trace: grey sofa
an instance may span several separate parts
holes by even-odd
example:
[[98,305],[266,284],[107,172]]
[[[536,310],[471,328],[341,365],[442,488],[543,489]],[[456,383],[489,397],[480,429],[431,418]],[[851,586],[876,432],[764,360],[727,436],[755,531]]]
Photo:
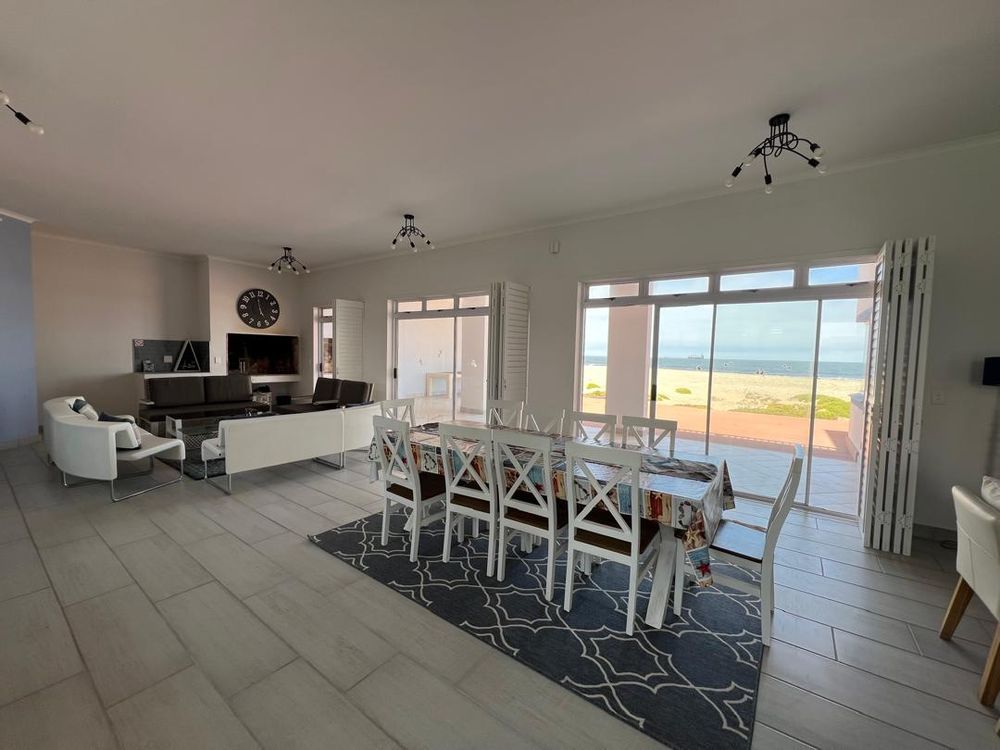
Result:
[[356,381],[319,377],[317,381],[310,401],[277,406],[274,410],[279,413],[288,414],[301,413],[368,404],[372,402],[373,384],[362,381]]
[[146,381],[147,401],[138,411],[138,418],[150,424],[165,421],[166,415],[191,418],[196,417],[231,414],[239,409],[254,406],[250,376],[237,373],[223,376],[151,378]]

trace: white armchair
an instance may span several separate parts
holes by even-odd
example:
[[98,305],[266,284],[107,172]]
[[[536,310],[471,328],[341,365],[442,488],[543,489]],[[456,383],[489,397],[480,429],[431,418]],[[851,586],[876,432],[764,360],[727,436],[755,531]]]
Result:
[[[1000,617],[1000,511],[966,488],[955,486],[952,491],[956,514],[958,544],[956,566],[959,578],[939,633],[941,639],[950,640],[974,593],[996,617]],[[1000,624],[998,624],[980,683],[979,700],[983,705],[992,705],[1000,692]]]

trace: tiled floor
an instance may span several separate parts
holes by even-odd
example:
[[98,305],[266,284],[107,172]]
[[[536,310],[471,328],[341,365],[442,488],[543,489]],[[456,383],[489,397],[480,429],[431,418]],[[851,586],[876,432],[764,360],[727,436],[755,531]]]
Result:
[[[308,544],[302,535],[357,518],[379,508],[359,456],[341,473],[309,462],[237,478],[232,499],[194,480],[111,506],[104,485],[64,489],[36,446],[0,454],[0,747],[8,748],[448,747],[649,747],[648,738]],[[975,601],[951,644],[935,636],[954,581],[952,554],[922,541],[911,559],[865,552],[850,524],[794,511],[784,529],[778,549],[776,637],[762,675],[754,748],[995,746],[996,711],[977,705],[976,686],[996,621]],[[736,514],[754,520],[767,513],[766,506],[742,501]]]

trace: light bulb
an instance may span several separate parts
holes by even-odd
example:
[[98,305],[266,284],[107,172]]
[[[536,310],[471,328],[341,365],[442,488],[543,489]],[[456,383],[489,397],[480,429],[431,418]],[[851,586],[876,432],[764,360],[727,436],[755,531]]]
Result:
[[267,271],[271,272],[272,271],[274,270],[274,267],[272,263],[271,265],[267,266]]
[[300,275],[299,271],[296,268],[294,271],[295,276],[296,275]]
[[827,167],[825,163],[820,163],[820,165],[816,168],[818,173],[821,175],[825,175],[827,172]]
[[10,102],[10,97],[4,92],[0,89],[0,106],[7,106]]
[[810,148],[814,156],[818,158],[824,156],[825,152],[824,148],[818,144],[813,143]]
[[735,181],[733,177],[731,176],[727,176],[727,177],[724,181],[724,186],[727,188],[732,188],[734,185]]
[[40,136],[44,134],[45,132],[44,128],[40,125],[34,122],[30,122],[27,126],[28,130],[32,133]]
[[411,238],[411,240],[409,242],[411,249],[415,249],[415,247],[416,247],[414,243]]
[[277,273],[280,275],[282,273],[282,269],[280,265],[277,268]]
[[753,152],[747,156],[744,160],[742,164],[743,167],[749,167],[757,157],[757,153]]
[[310,269],[308,267],[304,267],[304,271],[307,275],[308,274],[310,273]]
[[769,195],[773,193],[774,190],[773,185],[769,184],[768,183],[765,187],[764,192]]
[[433,243],[428,242],[429,248],[431,249],[435,249],[435,247]]

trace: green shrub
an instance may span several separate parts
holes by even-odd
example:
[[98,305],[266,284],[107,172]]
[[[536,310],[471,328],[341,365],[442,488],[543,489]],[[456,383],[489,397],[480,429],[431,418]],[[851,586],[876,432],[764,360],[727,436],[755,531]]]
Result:
[[691,389],[684,387],[678,387],[674,389],[677,394],[688,395],[692,393]]

